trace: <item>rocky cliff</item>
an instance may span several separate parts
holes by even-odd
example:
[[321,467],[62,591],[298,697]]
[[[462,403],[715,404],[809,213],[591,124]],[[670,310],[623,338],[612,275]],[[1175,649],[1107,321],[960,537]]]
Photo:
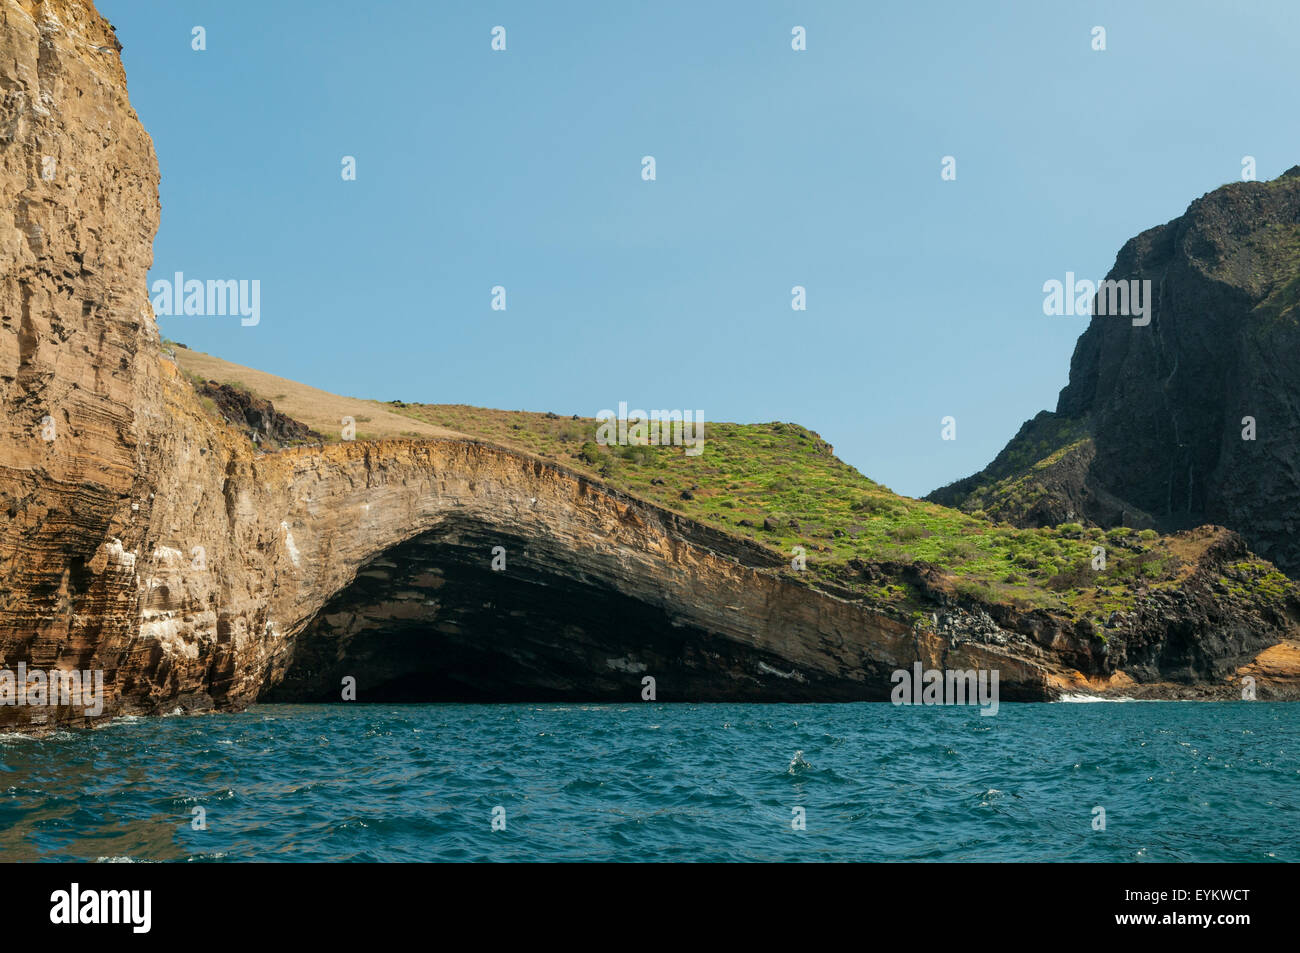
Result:
[[321,442],[324,437],[304,424],[276,410],[271,400],[258,397],[245,389],[212,380],[195,382],[195,389],[200,398],[209,400],[226,422],[244,431],[253,442],[268,449],[276,449],[308,442]]
[[1078,342],[1056,410],[1030,420],[985,471],[934,492],[929,499],[1021,525],[1052,526],[1066,521],[1154,528],[1167,532],[1211,522],[1240,531],[1252,548],[1293,575],[1300,571],[1300,373],[1291,357],[1300,351],[1300,166],[1274,181],[1228,184],[1193,202],[1181,217],[1136,236],[1124,246],[1107,278],[1150,280],[1155,301],[1149,325],[1137,326],[1124,316],[1094,316]]
[[0,5],[0,260],[4,268],[0,286],[0,658],[8,668],[21,661],[47,668],[88,668],[136,637],[138,589],[133,573],[110,571],[144,546],[150,503],[162,462],[149,438],[163,394],[153,346],[157,338],[144,287],[159,213],[157,167],[152,145],[128,103],[118,44],[110,26],[87,4],[5,0]]
[[[858,565],[833,582],[790,569],[788,557],[518,450],[457,436],[308,444],[267,453],[247,437],[248,410],[287,428],[270,405],[231,396],[227,415],[212,412],[161,346],[144,289],[158,209],[156,162],[150,142],[129,106],[114,32],[88,4],[70,0],[0,0],[0,188],[0,627],[0,671],[102,672],[106,698],[94,718],[243,707],[259,698],[336,699],[343,679],[352,676],[360,699],[461,698],[642,698],[651,677],[658,699],[885,699],[892,671],[920,660],[927,667],[997,669],[1004,700],[1049,698],[1068,690],[1231,695],[1242,672],[1257,673],[1263,697],[1291,697],[1299,684],[1292,639],[1297,611],[1294,590],[1255,591],[1245,549],[1234,535],[1212,530],[1176,543],[1187,552],[1180,588],[1145,594],[1099,632],[1092,623],[961,594],[937,566]],[[0,704],[0,726],[39,730],[91,721],[80,704]],[[863,592],[883,579],[916,595],[912,616],[882,611]]]

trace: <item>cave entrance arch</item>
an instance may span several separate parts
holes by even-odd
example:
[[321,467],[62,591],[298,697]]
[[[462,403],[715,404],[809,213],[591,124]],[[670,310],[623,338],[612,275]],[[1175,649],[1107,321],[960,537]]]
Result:
[[[656,700],[673,701],[746,697],[751,683],[755,651],[681,621],[667,609],[619,590],[636,591],[636,579],[617,589],[584,573],[571,554],[552,541],[510,536],[471,518],[447,517],[438,526],[392,546],[365,562],[348,585],[333,595],[293,641],[291,660],[281,681],[261,695],[264,702],[337,702],[345,676],[355,677],[358,702],[410,702],[641,701],[645,676],[655,678]],[[504,547],[504,569],[492,569],[494,547]]]

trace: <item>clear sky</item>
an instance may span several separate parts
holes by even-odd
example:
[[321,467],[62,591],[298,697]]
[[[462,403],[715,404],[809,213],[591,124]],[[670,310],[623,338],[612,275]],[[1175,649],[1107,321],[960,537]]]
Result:
[[[151,278],[259,279],[261,323],[245,328],[237,317],[163,317],[161,333],[205,352],[347,395],[592,415],[625,400],[631,407],[701,409],[708,420],[798,422],[819,432],[851,464],[897,491],[916,496],[985,466],[1028,416],[1054,405],[1085,318],[1043,315],[1044,281],[1102,277],[1129,236],[1178,216],[1192,199],[1241,176],[1243,156],[1254,155],[1260,180],[1300,163],[1300,2],[1270,2],[669,2],[319,2],[97,0],[121,39],[132,101],[159,152],[162,214]],[[941,440],[941,417],[957,418],[957,440]],[[793,286],[807,288],[807,311],[791,310]],[[490,49],[495,25],[506,27],[506,51]],[[805,27],[807,50],[791,50],[793,26]],[[495,285],[506,287],[506,311],[490,308]],[[642,180],[644,155],[656,157],[656,181]],[[1105,27],[1106,51],[1093,51],[1093,26]],[[356,157],[356,181],[341,178],[346,155]],[[956,180],[941,179],[941,161],[956,158]],[[206,50],[192,50],[192,27],[204,27]]]

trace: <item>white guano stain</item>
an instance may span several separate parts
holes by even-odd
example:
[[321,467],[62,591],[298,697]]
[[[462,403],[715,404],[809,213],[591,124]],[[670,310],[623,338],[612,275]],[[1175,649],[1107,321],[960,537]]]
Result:
[[295,543],[292,533],[287,522],[283,520],[280,525],[285,534],[285,546],[292,564],[297,568],[300,564],[300,555]]

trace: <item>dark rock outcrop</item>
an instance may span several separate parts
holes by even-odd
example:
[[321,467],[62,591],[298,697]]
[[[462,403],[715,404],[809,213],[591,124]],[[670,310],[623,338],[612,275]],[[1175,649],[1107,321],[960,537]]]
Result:
[[273,402],[255,396],[248,391],[229,384],[210,380],[196,384],[195,390],[201,398],[209,398],[227,422],[243,429],[254,442],[268,449],[275,449],[307,442],[322,442],[324,437],[304,424],[275,410]]
[[929,499],[1025,526],[1055,525],[1067,521],[1175,530],[1216,523],[1241,532],[1253,549],[1295,576],[1300,571],[1300,367],[1293,358],[1300,353],[1300,169],[1299,165],[1275,181],[1229,184],[1193,202],[1182,217],[1134,237],[1120,252],[1107,278],[1151,280],[1154,301],[1150,325],[1136,327],[1127,316],[1094,316],[1078,342],[1055,413],[1044,412],[1026,424],[988,469],[931,493]]

